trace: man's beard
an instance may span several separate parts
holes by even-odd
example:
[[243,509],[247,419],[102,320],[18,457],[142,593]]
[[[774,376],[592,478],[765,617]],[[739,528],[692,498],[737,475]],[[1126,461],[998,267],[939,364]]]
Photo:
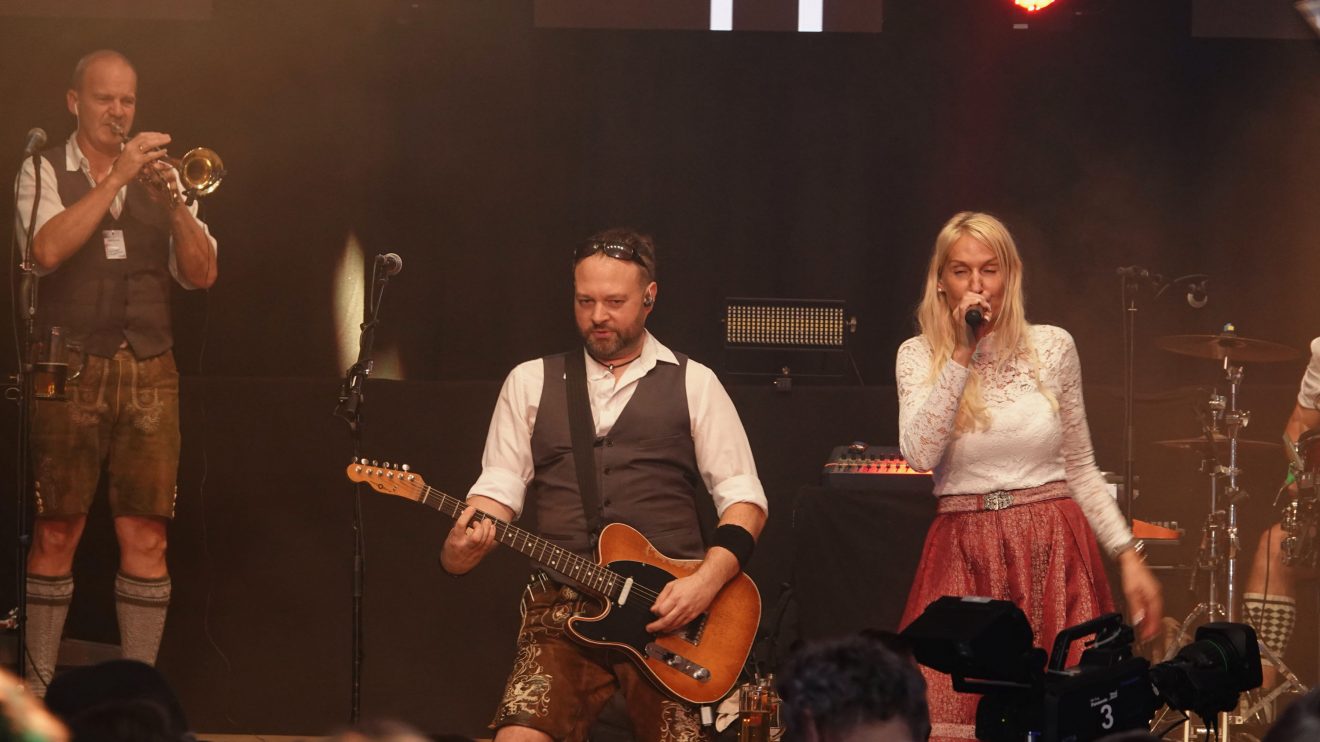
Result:
[[582,333],[584,343],[590,355],[599,360],[616,360],[620,354],[639,337],[640,333],[630,335],[625,331],[615,327],[607,328],[615,333],[606,340],[598,340],[592,336],[593,330],[598,329],[593,327]]

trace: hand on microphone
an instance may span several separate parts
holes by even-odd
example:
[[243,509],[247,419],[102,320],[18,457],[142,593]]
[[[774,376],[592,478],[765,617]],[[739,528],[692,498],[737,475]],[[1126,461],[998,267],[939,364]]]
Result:
[[965,332],[959,333],[953,356],[955,361],[965,366],[969,364],[973,352],[979,340],[988,330],[988,324],[991,318],[991,307],[984,295],[969,291],[962,296],[953,313],[955,321],[958,325],[965,328]]

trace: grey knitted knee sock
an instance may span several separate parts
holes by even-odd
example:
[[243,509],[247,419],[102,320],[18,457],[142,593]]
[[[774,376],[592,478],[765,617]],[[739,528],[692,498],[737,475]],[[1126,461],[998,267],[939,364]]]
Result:
[[32,693],[38,697],[44,697],[46,688],[55,671],[63,629],[74,590],[74,581],[71,574],[55,577],[51,577],[29,574],[26,578],[27,602],[26,617],[26,681]]
[[168,575],[160,578],[141,578],[128,575],[121,571],[117,575],[115,583],[116,610],[120,628],[121,644],[124,657],[154,665],[160,644],[171,592],[171,582]]

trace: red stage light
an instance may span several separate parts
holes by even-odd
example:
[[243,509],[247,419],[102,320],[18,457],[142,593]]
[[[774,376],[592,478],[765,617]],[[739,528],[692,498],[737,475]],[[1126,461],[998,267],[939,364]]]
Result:
[[1029,12],[1035,12],[1053,4],[1056,0],[1014,0],[1014,4],[1024,9]]

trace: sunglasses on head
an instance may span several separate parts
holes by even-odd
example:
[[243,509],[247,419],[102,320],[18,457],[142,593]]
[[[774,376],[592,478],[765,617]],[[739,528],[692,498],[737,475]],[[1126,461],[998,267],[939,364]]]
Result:
[[586,258],[597,253],[602,253],[609,257],[621,260],[627,260],[635,262],[643,267],[648,267],[635,246],[617,242],[593,240],[588,242],[575,251],[575,262]]

